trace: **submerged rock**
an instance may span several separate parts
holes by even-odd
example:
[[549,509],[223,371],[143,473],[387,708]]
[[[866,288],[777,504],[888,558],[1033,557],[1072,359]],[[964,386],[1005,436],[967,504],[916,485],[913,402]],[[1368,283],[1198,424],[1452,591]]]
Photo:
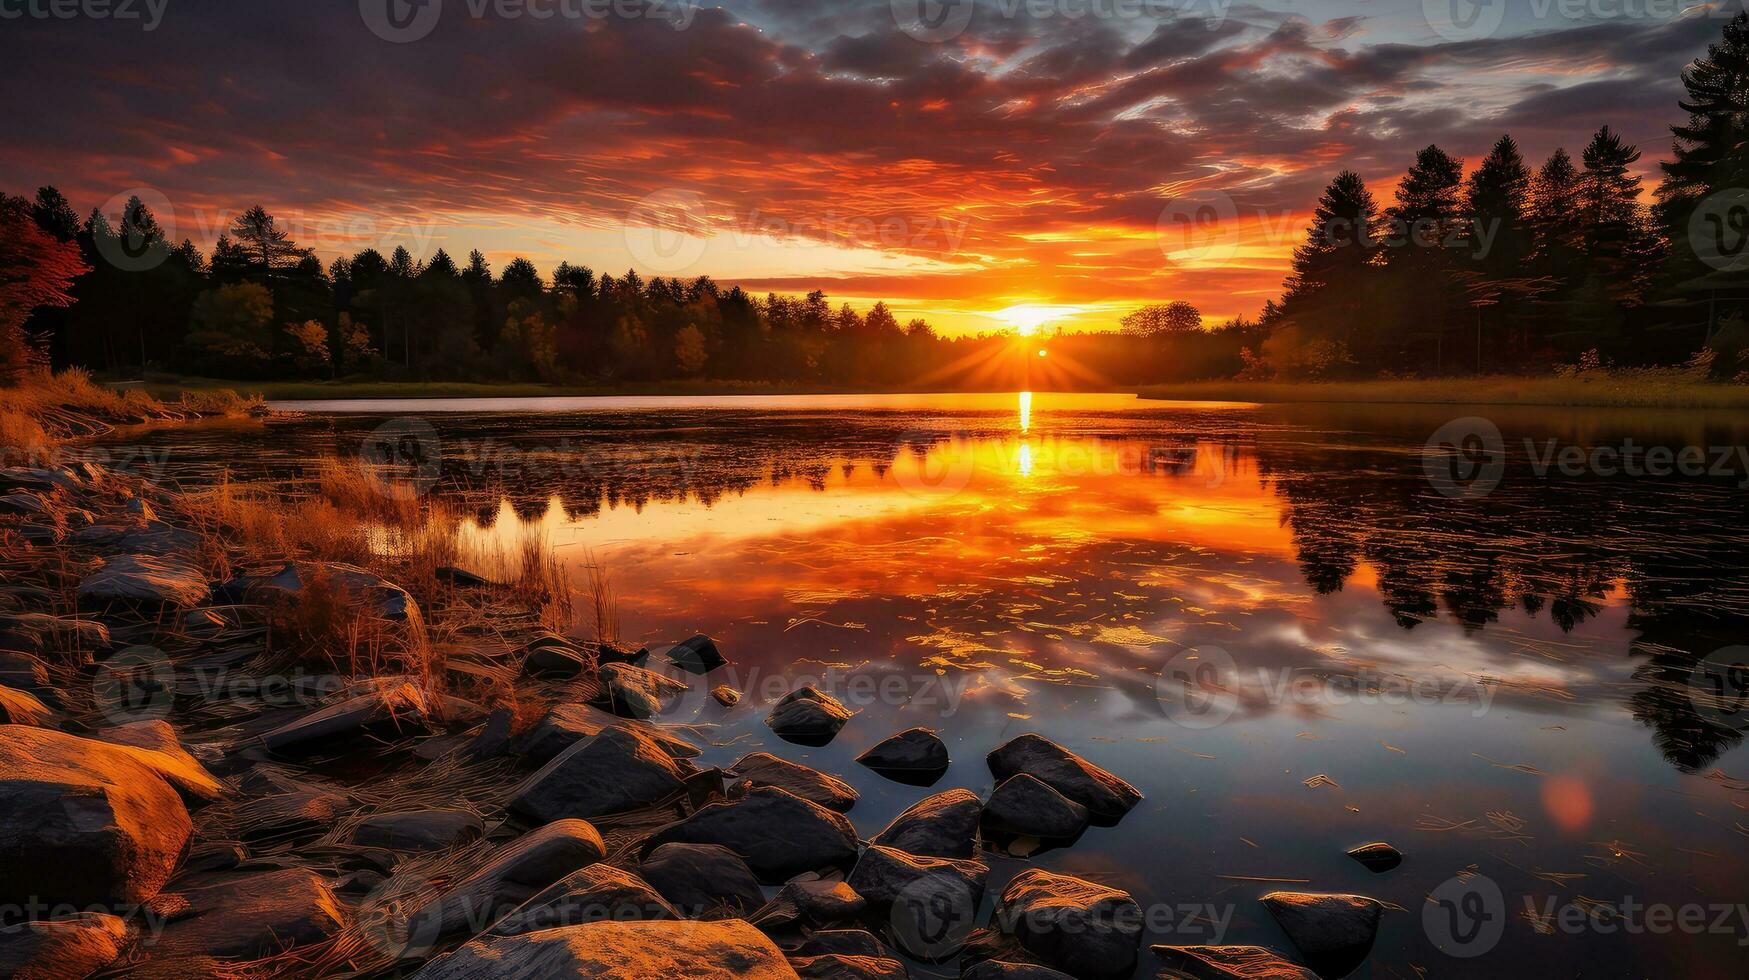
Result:
[[510,936],[565,926],[580,925],[605,919],[617,921],[673,920],[682,918],[681,914],[643,879],[627,871],[599,864],[579,869],[536,895],[499,921],[491,930],[492,935]]
[[755,787],[744,799],[709,804],[681,821],[658,830],[645,844],[646,852],[672,841],[721,845],[740,855],[762,881],[776,884],[802,873],[830,867],[847,867],[856,857],[858,844],[854,828],[846,817],[776,787]]
[[1401,864],[1403,857],[1398,849],[1386,842],[1373,842],[1350,849],[1347,854],[1376,874],[1392,870]]
[[650,670],[626,664],[606,663],[597,668],[602,691],[597,698],[598,703],[612,713],[629,718],[646,719],[663,713],[664,699],[689,691],[688,685]]
[[1031,775],[1067,798],[1087,808],[1095,819],[1114,822],[1139,803],[1143,796],[1134,786],[1061,746],[1036,734],[1028,733],[1014,738],[990,753],[987,762],[991,772],[1000,782],[1018,774]]
[[743,696],[741,692],[728,685],[718,685],[710,690],[711,697],[720,705],[727,707],[732,707],[738,704]]
[[841,780],[807,766],[785,760],[765,752],[755,752],[744,756],[733,764],[731,771],[732,775],[749,780],[754,786],[774,786],[835,811],[845,812],[851,809],[859,798],[857,790]]
[[829,742],[851,717],[851,712],[835,698],[809,685],[788,694],[778,701],[765,720],[768,727],[786,739],[808,745],[823,745]]
[[89,976],[109,966],[119,958],[129,939],[127,923],[116,915],[94,912],[82,912],[55,919],[28,921],[0,927],[0,975],[19,980],[54,980]]
[[253,873],[201,876],[155,898],[150,907],[169,921],[149,946],[153,957],[176,959],[189,956],[207,956],[225,959],[255,959],[318,943],[338,931],[345,923],[345,913],[321,877],[302,867]]
[[712,639],[701,634],[692,637],[670,648],[666,655],[669,662],[675,666],[690,673],[702,675],[725,665],[727,662]]
[[471,811],[457,808],[431,808],[425,809],[374,814],[356,826],[349,838],[353,844],[406,852],[420,852],[446,850],[478,839],[484,832],[484,825],[480,817]]
[[639,864],[638,873],[687,918],[697,918],[727,908],[743,916],[765,904],[758,881],[749,867],[737,854],[720,845],[677,843],[661,844]]
[[1022,773],[1002,781],[993,792],[984,807],[982,819],[984,828],[1003,834],[1034,837],[1046,840],[1066,840],[1075,838],[1089,826],[1089,810],[1029,774]]
[[986,888],[989,868],[979,861],[921,857],[876,844],[865,850],[846,881],[868,900],[871,912],[886,917],[894,941],[906,954],[926,962],[938,962],[958,954],[975,929],[977,913]]
[[138,554],[116,556],[105,561],[100,568],[80,582],[77,588],[77,598],[80,609],[88,611],[130,611],[148,615],[190,609],[207,601],[209,590],[205,574],[194,563],[178,558]]
[[191,835],[193,825],[183,799],[168,780],[136,750],[35,727],[0,725],[0,895],[31,897],[51,905],[67,904],[80,907],[130,905],[152,898],[169,879]]
[[1374,899],[1353,894],[1326,894],[1278,891],[1264,895],[1261,901],[1312,969],[1329,980],[1347,975],[1363,962],[1372,949],[1384,907]]
[[1050,965],[1085,980],[1128,977],[1136,963],[1144,922],[1141,908],[1127,892],[1065,875],[1030,869],[1015,877],[1006,887],[996,910],[996,921],[1003,931],[1015,937],[1023,948]]
[[946,771],[950,764],[949,752],[935,731],[923,728],[912,728],[889,737],[857,756],[857,762],[886,777],[909,785],[932,786]]
[[1151,950],[1174,971],[1171,975],[1192,977],[1198,980],[1321,980],[1312,970],[1284,958],[1273,950],[1256,946],[1176,946],[1155,945]]
[[983,806],[976,795],[965,789],[954,789],[928,797],[904,811],[872,839],[872,843],[889,846],[912,854],[946,858],[971,858],[976,854],[979,824]]
[[597,980],[650,980],[654,978],[686,978],[700,980],[796,980],[796,974],[770,939],[744,920],[729,919],[715,922],[669,921],[614,922],[608,921],[550,929],[514,937],[483,937],[425,966],[414,980],[546,980],[557,977],[588,977]]

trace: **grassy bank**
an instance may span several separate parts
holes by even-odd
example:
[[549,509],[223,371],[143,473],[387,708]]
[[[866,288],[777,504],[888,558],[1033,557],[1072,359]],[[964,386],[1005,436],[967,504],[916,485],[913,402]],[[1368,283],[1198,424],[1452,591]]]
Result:
[[1140,396],[1151,399],[1277,403],[1311,403],[1469,405],[1538,405],[1542,406],[1749,409],[1749,386],[1692,381],[1664,371],[1601,374],[1566,378],[1556,377],[1531,378],[1503,376],[1469,378],[1361,381],[1313,383],[1217,381],[1154,386],[1139,389]]

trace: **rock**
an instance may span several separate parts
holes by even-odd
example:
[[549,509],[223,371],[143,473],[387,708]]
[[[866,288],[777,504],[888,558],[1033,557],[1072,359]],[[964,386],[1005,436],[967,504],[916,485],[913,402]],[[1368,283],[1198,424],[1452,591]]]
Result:
[[611,662],[642,666],[647,662],[651,651],[642,647],[634,649],[607,642],[598,642],[593,646],[598,664]]
[[982,821],[984,827],[1002,834],[1040,838],[1044,840],[1065,840],[1077,838],[1089,825],[1089,814],[1086,808],[1062,795],[1048,785],[1028,774],[1022,773],[1001,781],[984,807]]
[[796,957],[809,957],[827,955],[863,956],[875,958],[887,958],[892,954],[874,934],[864,929],[816,930],[793,951]]
[[1025,949],[1046,963],[1085,980],[1126,977],[1134,970],[1144,923],[1141,908],[1127,892],[1068,876],[1031,868],[1015,877],[1007,886],[996,909],[996,922]]
[[732,707],[738,704],[743,696],[741,692],[727,685],[718,685],[710,690],[711,697],[719,704],[725,707]]
[[39,613],[13,613],[0,620],[0,647],[20,650],[34,655],[55,654],[64,659],[88,662],[92,654],[101,654],[114,649],[108,626],[94,620],[75,617],[62,617]]
[[174,729],[169,722],[159,719],[139,721],[99,730],[94,737],[131,754],[139,761],[149,766],[190,801],[210,801],[223,796],[228,789],[207,771],[203,764],[183,748]]
[[52,727],[56,721],[54,712],[30,693],[0,685],[0,724]]
[[124,920],[115,915],[96,912],[82,912],[55,919],[28,921],[0,927],[0,976],[22,980],[53,980],[87,977],[109,966],[119,958],[128,940],[128,929]]
[[401,683],[347,698],[308,713],[263,735],[262,742],[269,751],[280,753],[300,753],[318,750],[338,739],[380,738],[387,739],[427,733],[430,704],[423,691],[413,683]]
[[807,745],[823,745],[829,742],[851,717],[851,713],[840,701],[810,686],[791,692],[778,701],[764,721],[774,732],[788,740]]
[[721,654],[715,642],[708,637],[701,634],[694,636],[671,648],[665,655],[671,664],[690,673],[702,675],[725,665],[727,661]]
[[580,868],[596,863],[605,855],[605,846],[597,830],[585,820],[565,819],[546,824],[497,849],[486,863],[409,918],[406,924],[409,945],[426,944],[465,928],[476,934],[494,925],[497,920]]
[[605,919],[617,921],[675,920],[683,917],[669,902],[638,876],[617,868],[596,864],[579,869],[533,897],[498,922],[490,932],[495,935],[512,936],[552,928],[584,924]]
[[316,944],[337,932],[345,923],[345,913],[321,877],[302,867],[253,873],[201,876],[155,898],[151,908],[164,910],[169,922],[150,944],[153,957],[209,956],[227,959],[254,959]]
[[517,750],[537,763],[545,763],[576,743],[597,734],[607,727],[622,727],[634,731],[655,742],[673,759],[691,759],[701,754],[698,748],[655,725],[628,719],[622,719],[590,705],[566,702],[554,705],[517,744]]
[[792,880],[783,886],[775,900],[792,904],[800,915],[816,924],[830,923],[859,916],[867,906],[867,901],[846,882],[819,879],[815,880]]
[[348,840],[356,845],[407,852],[421,852],[446,850],[476,840],[483,835],[485,827],[479,816],[471,811],[457,808],[430,808],[425,809],[375,814],[365,819],[354,828]]
[[954,789],[925,798],[899,815],[871,841],[916,855],[949,858],[972,858],[977,852],[978,830],[983,807],[979,798],[968,790]]
[[1044,966],[1028,963],[1017,963],[998,960],[986,960],[968,969],[961,974],[961,980],[1073,980],[1069,975]]
[[306,841],[320,836],[337,823],[352,806],[351,800],[344,794],[306,784],[293,792],[278,793],[251,800],[236,807],[234,814],[239,834],[245,842],[256,845],[275,844],[301,840]]
[[512,728],[514,721],[514,713],[509,707],[500,707],[493,710],[482,728],[467,745],[464,751],[470,759],[477,760],[496,758],[509,752],[512,740]]
[[663,699],[690,690],[687,685],[649,670],[628,664],[608,663],[600,666],[597,671],[602,689],[596,700],[600,705],[615,714],[623,717],[646,719],[660,714],[663,709]]
[[940,886],[928,889],[933,894],[952,895],[970,923],[985,892],[989,870],[983,862],[918,856],[876,844],[865,849],[846,882],[876,910],[884,910],[907,895],[917,893],[918,882],[927,878],[940,879]]
[[74,493],[84,487],[84,480],[73,472],[59,468],[17,467],[0,468],[0,488],[24,488],[43,491],[64,490]]
[[29,694],[51,709],[57,709],[64,706],[63,694],[55,687],[47,664],[39,658],[24,651],[0,650],[0,685]]
[[196,553],[201,543],[201,538],[194,532],[153,520],[140,527],[128,527],[111,524],[94,524],[80,529],[73,534],[72,539],[78,545],[110,551],[164,557],[181,557],[185,559]]
[[242,842],[225,840],[199,842],[191,846],[179,869],[181,873],[217,872],[233,870],[250,857]]
[[1375,873],[1382,873],[1392,870],[1401,864],[1403,857],[1398,849],[1386,842],[1373,842],[1350,849],[1347,854]]
[[1016,737],[990,753],[987,760],[991,773],[1000,781],[1022,773],[1033,776],[1067,798],[1084,806],[1096,820],[1115,821],[1135,806],[1142,798],[1140,791],[1118,777],[1039,735],[1029,733]]
[[470,570],[445,564],[434,569],[433,574],[437,581],[454,588],[475,590],[494,587],[494,583]]
[[574,677],[593,665],[593,658],[581,648],[561,643],[544,643],[537,646],[524,647],[521,652],[523,672],[535,676],[556,677]]
[[140,903],[155,895],[172,874],[192,832],[192,822],[182,798],[158,770],[140,757],[143,752],[40,728],[10,725],[0,727],[0,895],[85,907]]
[[222,602],[239,603],[273,604],[299,601],[310,584],[319,582],[346,597],[348,606],[375,620],[413,627],[423,624],[418,604],[406,590],[376,574],[349,564],[299,560],[284,563],[278,571],[266,574],[253,574],[236,577],[215,590],[215,598]]
[[569,817],[592,818],[652,806],[682,791],[685,779],[672,758],[653,741],[630,729],[611,727],[588,739],[570,746],[511,792],[510,810],[529,819],[545,822]]
[[1172,970],[1161,977],[1188,977],[1194,980],[1320,980],[1317,974],[1305,967],[1284,958],[1274,951],[1259,946],[1188,946],[1180,947],[1157,945],[1151,949]]
[[829,867],[848,867],[857,855],[857,839],[853,825],[843,815],[774,787],[755,787],[744,799],[707,805],[681,821],[658,830],[645,844],[646,852],[670,841],[719,844],[741,855],[761,881],[777,884],[801,873]]
[[688,978],[692,980],[796,980],[796,974],[770,939],[746,921],[732,919],[706,923],[686,921],[601,922],[550,929],[517,937],[482,937],[431,963],[415,975],[415,980],[546,980],[563,976],[597,980],[653,980],[657,978]]
[[807,980],[905,980],[909,975],[902,962],[893,959],[829,954],[813,957],[792,959],[791,964],[798,976]]
[[912,728],[889,737],[857,756],[857,762],[886,777],[910,785],[929,786],[937,782],[951,764],[946,746],[935,732],[924,728]]
[[38,515],[46,513],[49,509],[41,495],[27,491],[15,491],[0,496],[0,514],[15,515]]
[[765,752],[755,752],[744,756],[735,762],[731,769],[732,775],[749,780],[755,786],[774,786],[785,790],[794,795],[839,812],[845,812],[851,809],[859,798],[857,791],[845,782],[807,766],[785,760]]
[[1261,901],[1314,971],[1330,980],[1348,975],[1365,960],[1375,940],[1383,909],[1379,902],[1360,895],[1303,893],[1279,891],[1264,895]]
[[685,917],[699,918],[727,908],[743,915],[764,905],[764,895],[752,871],[738,855],[722,846],[705,844],[668,843],[656,848],[639,866],[639,874]]
[[105,561],[98,570],[87,576],[79,584],[76,591],[79,608],[88,611],[131,611],[149,615],[192,608],[206,601],[209,591],[204,572],[191,562],[180,558],[139,554],[116,556]]

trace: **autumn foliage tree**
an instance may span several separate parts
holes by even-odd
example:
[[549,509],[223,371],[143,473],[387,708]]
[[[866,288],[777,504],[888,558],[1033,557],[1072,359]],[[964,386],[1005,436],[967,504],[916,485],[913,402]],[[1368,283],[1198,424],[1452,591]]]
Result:
[[75,279],[89,269],[74,245],[56,238],[37,224],[28,200],[0,195],[0,383],[15,384],[22,373],[39,359],[23,325],[37,308],[69,306],[73,299],[70,289]]

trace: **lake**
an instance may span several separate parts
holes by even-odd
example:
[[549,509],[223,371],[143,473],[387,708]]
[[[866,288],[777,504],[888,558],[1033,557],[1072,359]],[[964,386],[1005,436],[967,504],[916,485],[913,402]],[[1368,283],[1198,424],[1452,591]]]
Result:
[[[283,403],[299,420],[164,428],[109,450],[169,481],[294,480],[322,455],[367,459],[469,509],[464,533],[501,548],[538,533],[579,566],[592,559],[612,575],[623,637],[656,650],[698,631],[716,637],[731,665],[710,676],[750,695],[731,710],[698,695],[680,699],[667,720],[697,725],[714,765],[761,748],[839,775],[863,794],[850,815],[865,838],[922,796],[961,785],[985,797],[993,786],[983,755],[1013,735],[1035,730],[1131,781],[1147,799],[1114,827],[1094,827],[1070,846],[992,855],[992,890],[1031,864],[1125,887],[1150,911],[1148,943],[1286,943],[1255,898],[1272,889],[1357,892],[1394,904],[1360,977],[1570,975],[1736,977],[1749,959],[1749,759],[1740,746],[1749,718],[1749,489],[1749,419],[1727,413],[1461,407],[1200,404],[1142,401],[1125,395],[958,395],[504,399]],[[787,744],[761,724],[769,701],[808,680],[836,693],[858,714],[826,747]],[[940,730],[954,764],[930,789],[893,783],[852,761],[866,747],[910,725]],[[1375,875],[1344,851],[1380,839],[1403,850],[1402,867]]]

